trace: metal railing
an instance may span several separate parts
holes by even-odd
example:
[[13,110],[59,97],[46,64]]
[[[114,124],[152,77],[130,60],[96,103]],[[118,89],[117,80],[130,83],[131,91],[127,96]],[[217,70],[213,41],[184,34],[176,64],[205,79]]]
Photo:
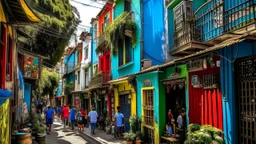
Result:
[[110,77],[110,72],[102,72],[96,75],[97,76],[92,77],[89,83],[89,87],[94,85],[98,84],[102,83],[100,84],[104,84],[108,83],[109,79],[110,81],[111,75]]
[[99,46],[103,43],[105,42],[105,37],[104,33],[102,34],[98,37],[98,44],[97,45]]

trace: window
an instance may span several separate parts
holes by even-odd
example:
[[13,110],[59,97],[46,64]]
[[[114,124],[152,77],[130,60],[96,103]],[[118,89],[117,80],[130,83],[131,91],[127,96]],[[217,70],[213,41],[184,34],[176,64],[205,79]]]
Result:
[[154,143],[154,100],[153,89],[148,89],[150,90],[143,90],[143,109],[144,125],[145,123],[144,128],[145,134],[148,135],[148,142],[150,143]]
[[95,76],[98,72],[98,64],[95,64],[93,67],[94,74]]
[[104,20],[104,27],[107,27],[109,25],[110,21],[110,13],[109,12],[105,15]]
[[125,39],[125,46],[123,46],[123,44],[120,40],[119,44],[121,45],[119,45],[120,49],[118,51],[118,58],[119,66],[120,66],[124,65],[130,62],[132,62],[133,58],[133,53],[131,39],[130,37],[126,36]]
[[88,45],[85,49],[85,54],[84,52],[85,56],[84,55],[85,59],[88,59]]
[[80,84],[80,71],[78,71],[78,82],[76,83]]
[[130,12],[131,10],[131,2],[130,1],[132,0],[125,0],[124,3],[124,11]]
[[86,69],[85,71],[85,88],[89,87],[88,86],[89,79],[89,75]]

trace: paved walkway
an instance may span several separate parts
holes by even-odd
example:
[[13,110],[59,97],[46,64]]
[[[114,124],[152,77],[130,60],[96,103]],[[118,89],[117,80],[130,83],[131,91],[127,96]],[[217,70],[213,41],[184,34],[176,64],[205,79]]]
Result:
[[62,124],[58,122],[54,122],[53,128],[51,133],[46,137],[46,143],[49,144],[100,144],[99,142],[93,139],[78,132],[77,130],[73,131],[71,129],[67,128],[64,129]]
[[90,130],[89,128],[85,128],[85,131],[83,132],[84,134],[89,136],[94,139],[103,144],[126,144],[126,142],[124,140],[120,139],[118,139],[114,138],[114,136],[110,134],[107,134],[102,130],[96,128],[95,133],[96,134],[92,134],[91,135]]

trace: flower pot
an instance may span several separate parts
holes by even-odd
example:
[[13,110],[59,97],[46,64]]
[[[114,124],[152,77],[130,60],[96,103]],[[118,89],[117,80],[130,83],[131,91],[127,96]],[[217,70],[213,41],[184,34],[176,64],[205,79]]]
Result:
[[136,140],[136,144],[141,144],[141,140]]
[[32,77],[35,78],[37,78],[37,71],[36,70],[32,70],[31,74],[32,72]]
[[44,133],[38,133],[35,139],[37,140],[35,141],[39,144],[46,144],[46,134]]
[[18,144],[24,144],[24,143],[28,144],[32,144],[32,140],[31,135],[30,133],[22,133],[24,132],[15,134],[15,143]]
[[125,31],[125,35],[129,37],[133,37],[133,32],[131,30],[127,29]]
[[133,144],[133,142],[131,141],[126,141],[126,144]]

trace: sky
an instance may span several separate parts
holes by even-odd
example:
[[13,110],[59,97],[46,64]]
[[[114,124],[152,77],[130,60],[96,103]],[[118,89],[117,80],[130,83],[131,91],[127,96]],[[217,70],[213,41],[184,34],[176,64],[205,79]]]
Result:
[[[70,0],[71,5],[75,6],[78,10],[80,14],[80,18],[82,22],[81,22],[77,28],[77,29],[76,33],[78,37],[83,31],[89,31],[91,25],[90,24],[91,18],[95,18],[100,11],[103,6],[104,3],[102,1],[96,2],[95,1],[97,0]],[[74,35],[70,41],[70,46],[75,46],[75,38]],[[87,6],[80,3],[88,4],[86,5],[91,5],[91,6]],[[77,39],[78,41],[76,42],[79,42],[79,38]],[[96,7],[100,7],[98,8],[94,8]],[[93,6],[95,7],[91,7],[92,5]]]

